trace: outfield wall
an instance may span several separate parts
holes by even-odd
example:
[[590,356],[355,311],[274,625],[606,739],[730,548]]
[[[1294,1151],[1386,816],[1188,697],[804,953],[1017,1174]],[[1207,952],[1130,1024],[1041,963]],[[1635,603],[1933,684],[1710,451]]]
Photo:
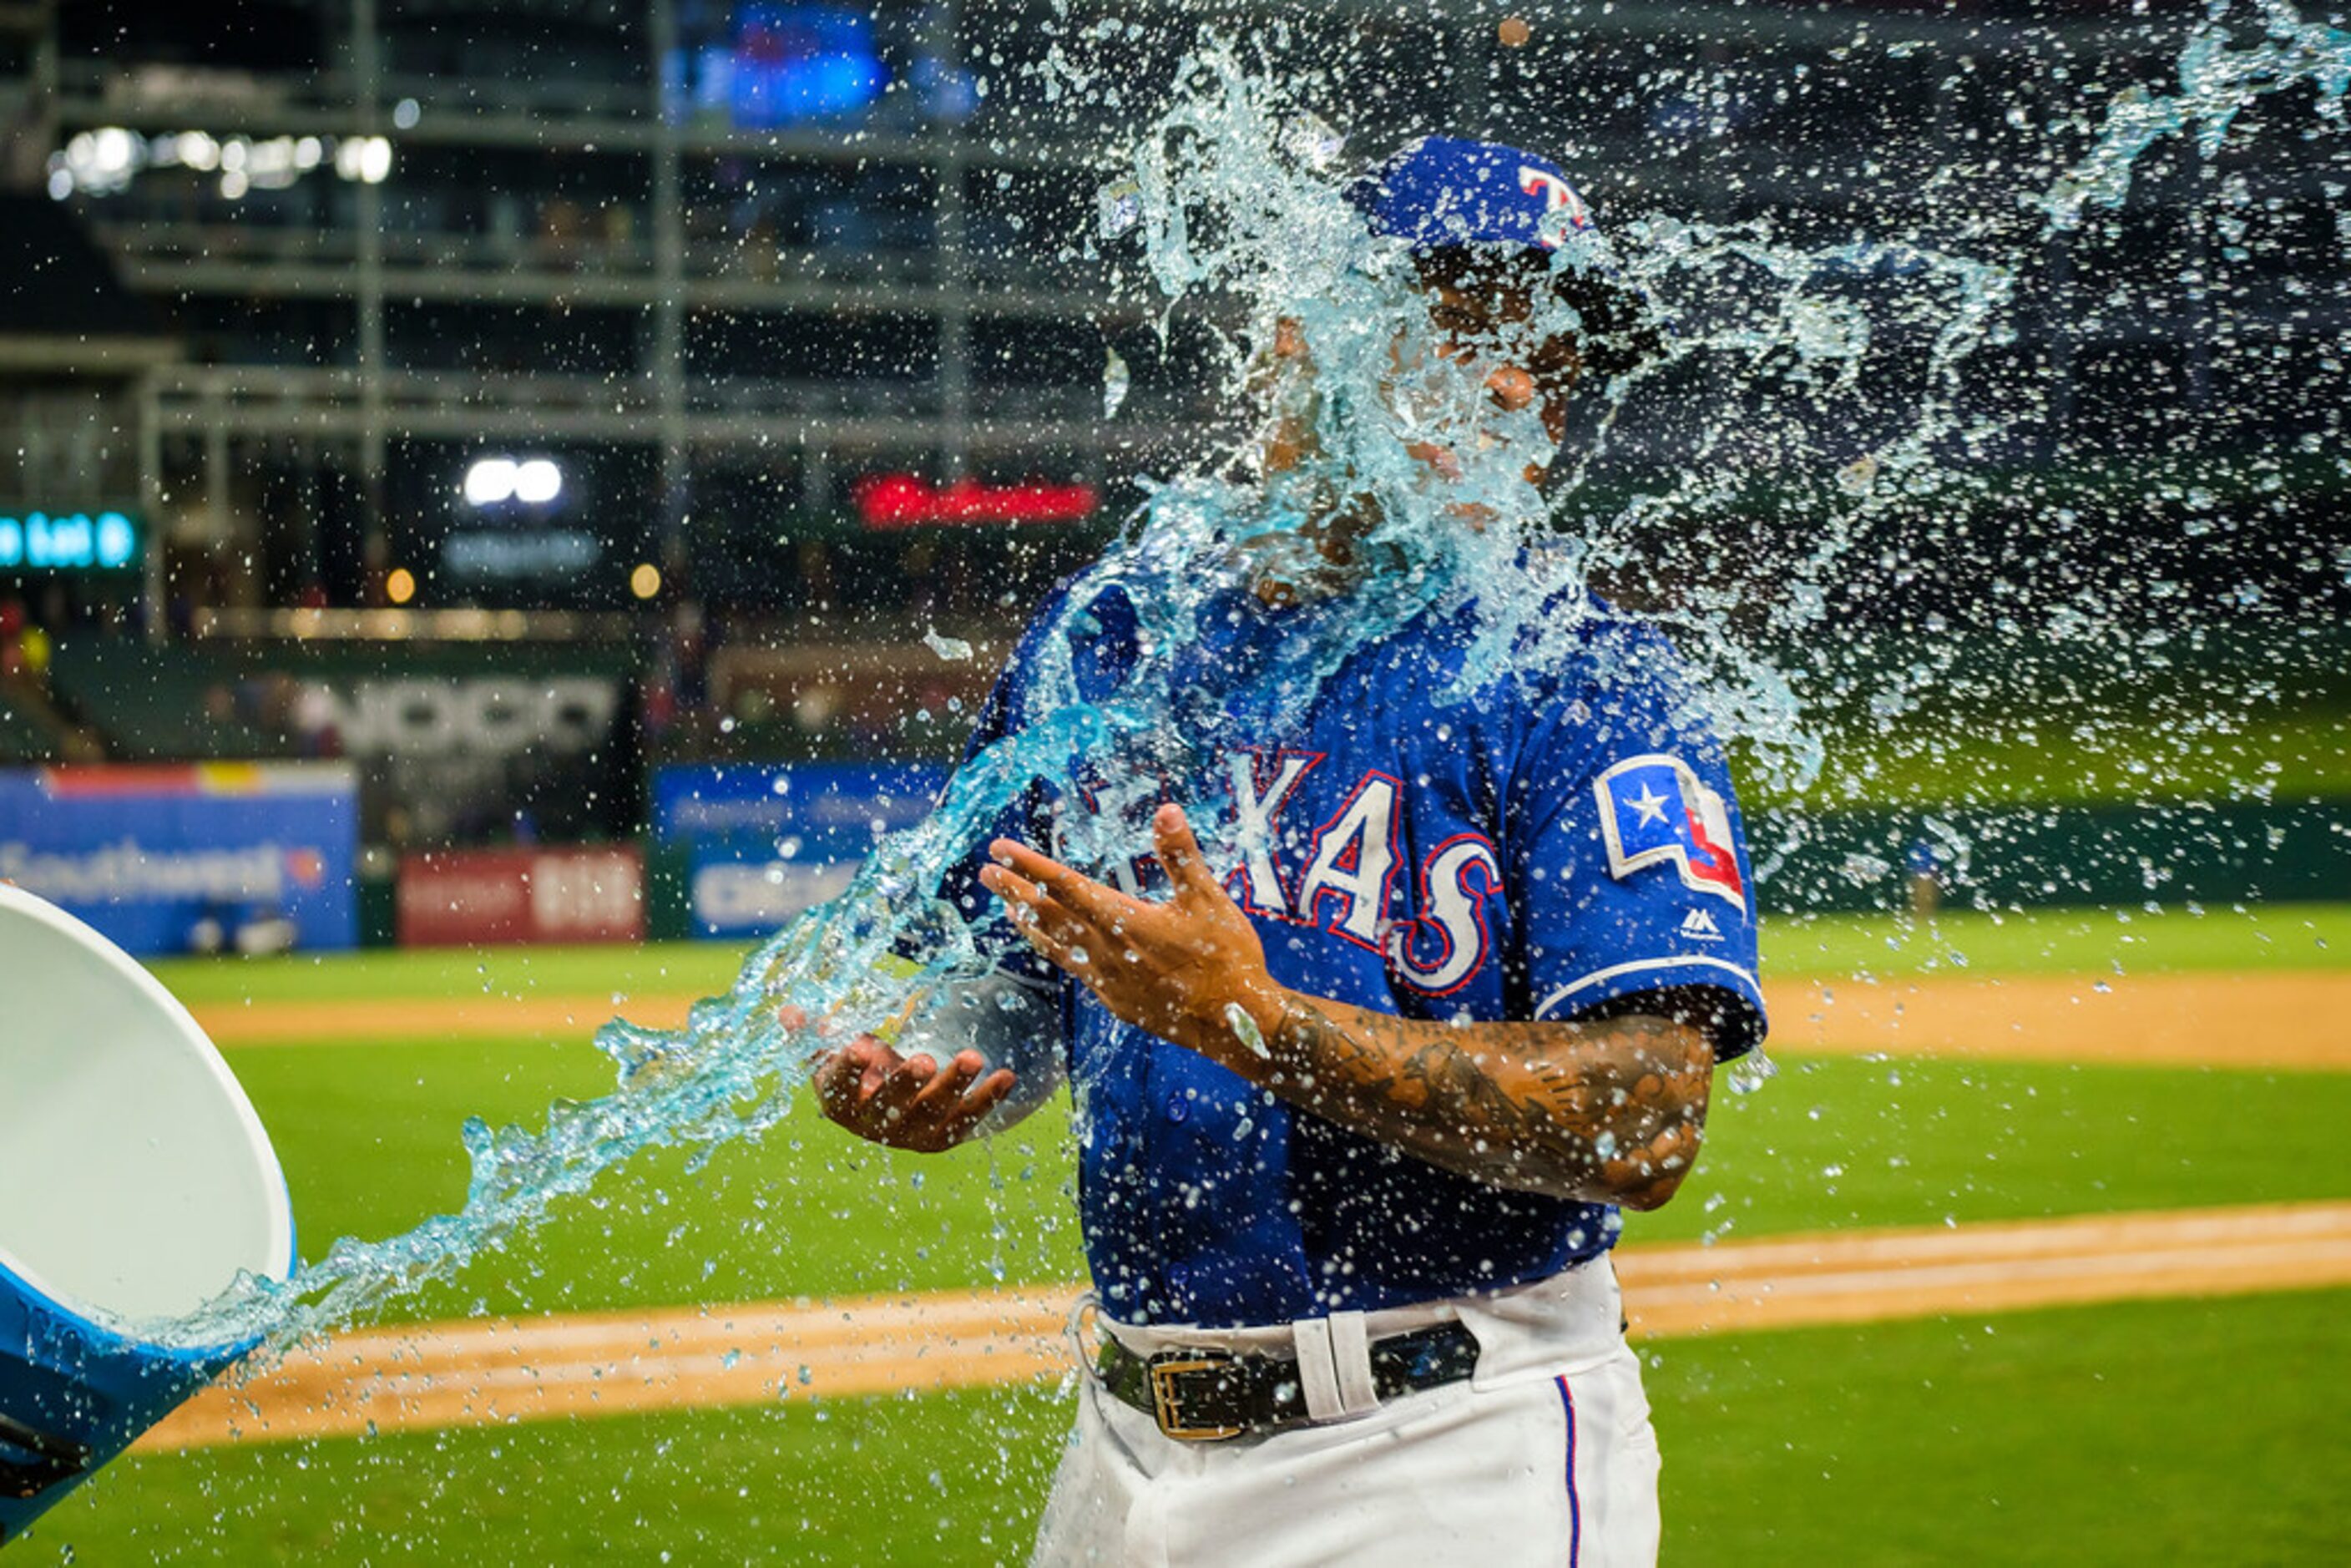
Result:
[[[685,766],[658,769],[652,779],[653,831],[620,844],[445,850],[399,857],[359,851],[360,779],[350,764],[235,764],[0,770],[0,874],[66,904],[133,951],[153,955],[186,951],[207,919],[234,930],[258,919],[290,920],[299,948],[701,938],[747,943],[841,892],[878,838],[922,821],[946,775],[936,764],[839,761]],[[1772,913],[1857,912],[1908,907],[1917,874],[1931,872],[1942,904],[1956,908],[2351,901],[2351,800],[1755,812],[1748,822],[1761,904]]]
[[1974,808],[1882,808],[1825,812],[1757,811],[1748,823],[1762,906],[1782,912],[1858,911],[1898,907],[1907,900],[1912,871],[1931,865],[1947,903],[1962,906],[2118,905],[2192,901],[2208,904],[2351,899],[2351,800],[2294,802],[2202,802]]
[[[1909,907],[1914,870],[1930,862],[1944,906],[1996,908],[2351,901],[2351,800],[2277,804],[2241,802],[1938,810],[1886,808],[1813,813],[1757,811],[1748,823],[1761,906],[1771,913],[1854,913]],[[735,766],[714,810],[680,809],[682,779],[666,786],[672,809],[643,845],[643,931],[653,940],[754,941],[845,887],[881,823],[893,830],[918,821],[942,772],[935,768],[799,764]],[[385,918],[371,922],[369,940],[393,940],[387,893]],[[789,776],[799,792],[789,808],[772,788]]]
[[267,932],[267,941],[314,950],[352,946],[360,936],[357,891],[358,779],[350,765],[228,763],[151,767],[80,766],[0,770],[0,877],[65,908],[131,953],[174,954],[207,944],[235,947],[243,932]]

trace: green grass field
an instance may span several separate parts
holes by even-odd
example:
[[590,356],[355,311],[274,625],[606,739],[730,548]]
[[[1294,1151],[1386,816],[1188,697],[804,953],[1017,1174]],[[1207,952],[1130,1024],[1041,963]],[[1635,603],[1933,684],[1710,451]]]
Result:
[[[2335,1562],[2351,1545],[2335,1496],[2351,1469],[2351,1432],[2339,1418],[2345,1296],[2322,1292],[2218,1303],[2170,1302],[1664,1343],[1650,1384],[1667,1451],[1668,1560],[1681,1563]],[[251,1447],[124,1459],[54,1512],[18,1555],[92,1563],[658,1562],[957,1563],[1020,1562],[1065,1414],[1051,1387],[904,1400],[783,1400],[766,1407]],[[1759,1093],[1718,1095],[1704,1166],[1674,1206],[1632,1222],[1635,1241],[2351,1195],[2340,1130],[2351,1122],[2351,1074],[1791,1058]],[[1059,1109],[1003,1140],[931,1161],[867,1149],[802,1111],[759,1145],[732,1146],[691,1176],[676,1156],[643,1161],[405,1314],[557,1311],[1076,1278],[1081,1269]],[[551,1096],[599,1093],[610,1073],[583,1039],[242,1046],[229,1053],[280,1148],[309,1257],[338,1234],[387,1235],[458,1201],[465,1174],[455,1127],[466,1113],[535,1124]],[[2351,951],[2351,909],[2273,907],[2251,913],[1958,916],[1926,929],[1881,919],[1782,922],[1767,937],[1772,973],[1828,974],[1980,973],[2342,967]],[[166,981],[196,1003],[443,996],[462,988],[605,997],[719,989],[737,956],[714,947],[409,955],[166,966]]]
[[[1701,1170],[1670,1207],[1632,1218],[1633,1239],[1688,1239],[1709,1230],[1738,1234],[2351,1195],[2351,1170],[2336,1155],[2351,1115],[2351,1075],[1800,1058],[1760,1093],[1719,1096]],[[992,1277],[1042,1283],[1081,1274],[1061,1113],[1052,1107],[1004,1139],[934,1158],[878,1150],[843,1137],[805,1108],[762,1145],[730,1146],[693,1176],[679,1155],[656,1155],[560,1209],[542,1231],[402,1309],[400,1316],[565,1310],[953,1287]],[[383,1236],[461,1201],[466,1167],[453,1129],[467,1112],[531,1122],[553,1094],[594,1092],[600,1074],[575,1047],[435,1042],[407,1047],[241,1050],[233,1057],[286,1163],[308,1257],[338,1235]]]
[[[1800,793],[1781,788],[1766,770],[1750,769],[1751,806],[1790,806],[1806,799],[1881,806],[2020,803],[2092,805],[2118,801],[2236,799],[2258,789],[2275,800],[2351,797],[2351,711],[2335,699],[2262,712],[2220,730],[2201,716],[2188,724],[2129,707],[2066,714],[2038,706],[1913,713],[1888,722],[1873,715],[1827,721],[1822,738],[1833,763],[1825,777]],[[2214,703],[2209,712],[2228,712],[2226,703]]]

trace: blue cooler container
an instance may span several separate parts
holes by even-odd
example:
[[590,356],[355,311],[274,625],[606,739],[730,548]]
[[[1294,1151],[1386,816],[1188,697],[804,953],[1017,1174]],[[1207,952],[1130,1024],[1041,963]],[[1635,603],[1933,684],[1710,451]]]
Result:
[[82,922],[22,890],[0,883],[0,1545],[16,1539],[32,1521],[257,1342],[191,1345],[170,1327],[229,1290],[241,1271],[283,1281],[295,1268],[292,1217],[282,1173],[253,1108],[219,1054],[184,1008],[137,963]]

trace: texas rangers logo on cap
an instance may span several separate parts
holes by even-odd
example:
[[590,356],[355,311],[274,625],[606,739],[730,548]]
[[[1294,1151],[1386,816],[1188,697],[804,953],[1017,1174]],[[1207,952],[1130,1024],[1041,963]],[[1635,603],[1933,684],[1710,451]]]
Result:
[[1724,797],[1705,786],[1687,764],[1668,754],[1646,754],[1616,762],[1599,776],[1594,785],[1612,877],[1621,880],[1651,864],[1672,862],[1686,887],[1719,895],[1745,911],[1746,903]]
[[1593,224],[1584,204],[1560,166],[1541,155],[1498,144],[1428,135],[1410,144],[1347,185],[1345,198],[1365,215],[1375,234],[1404,239],[1415,251],[1474,244],[1499,244],[1556,251],[1568,237],[1592,232]]

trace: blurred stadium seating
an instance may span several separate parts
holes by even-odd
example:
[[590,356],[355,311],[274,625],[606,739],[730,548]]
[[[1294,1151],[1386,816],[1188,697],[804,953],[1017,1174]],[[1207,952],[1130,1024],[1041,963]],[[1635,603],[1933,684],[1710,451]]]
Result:
[[[643,768],[674,760],[952,755],[993,656],[1038,596],[1103,542],[1151,476],[1196,461],[1242,412],[1207,402],[1222,326],[1214,302],[1162,324],[1093,231],[1096,189],[1126,152],[1104,109],[1050,100],[1038,62],[1058,47],[1116,66],[1131,106],[1160,89],[1207,14],[1195,7],[747,0],[81,0],[0,12],[0,589],[55,651],[0,685],[0,761],[227,759],[340,754],[362,666],[431,734],[450,702],[483,721],[445,730],[458,761],[366,763],[370,842],[445,843],[643,831]],[[2074,583],[2161,629],[2141,580],[2157,573],[2189,599],[2250,593],[2325,622],[2343,600],[2343,472],[2314,451],[2334,415],[2304,392],[2341,327],[2330,203],[2292,168],[2232,147],[2210,162],[2150,153],[2116,222],[2095,238],[2042,235],[2020,194],[2051,177],[2049,122],[2131,81],[2162,82],[2192,5],[2013,7],[1613,5],[1503,49],[1484,6],[1343,4],[1281,10],[1301,104],[1340,122],[1357,158],[1432,127],[1559,148],[1609,219],[1663,212],[1822,246],[1909,225],[1930,200],[1970,214],[1969,242],[2016,269],[2015,339],[1984,350],[1965,395],[1993,413],[2023,385],[2043,417],[1993,430],[1972,459],[1999,480],[1949,505],[1993,541],[1973,580],[1900,573],[1841,608],[1873,657],[1906,662],[1905,643],[1985,648],[2018,583]],[[612,727],[590,749],[620,780],[538,766],[573,721],[488,691],[500,670],[572,681]],[[1765,577],[1812,540],[1807,513],[1764,476],[1716,570]],[[29,557],[33,517],[120,518],[125,557]],[[2004,538],[2001,486],[2063,501],[2067,528]],[[2204,215],[2217,180],[2252,226],[2223,258]],[[1663,37],[1709,37],[1706,80],[1655,65]],[[2233,267],[2227,314],[2176,280]],[[1134,378],[1117,420],[1102,416],[1110,351]],[[932,634],[976,643],[976,664],[942,666]],[[2123,296],[2172,300],[2168,315],[2100,306]],[[1877,22],[1901,47],[1857,47]]]

